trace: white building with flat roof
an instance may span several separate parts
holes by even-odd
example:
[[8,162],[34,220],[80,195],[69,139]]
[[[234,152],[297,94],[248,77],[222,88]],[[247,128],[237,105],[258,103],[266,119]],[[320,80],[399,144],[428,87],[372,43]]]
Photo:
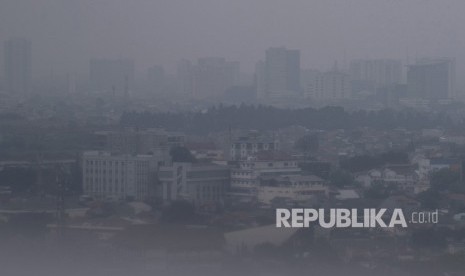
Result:
[[288,175],[272,178],[262,179],[260,187],[258,189],[257,198],[259,203],[266,204],[271,204],[273,199],[280,198],[297,202],[301,202],[309,200],[315,196],[328,196],[329,189],[324,180],[314,175]]
[[297,160],[290,158],[281,158],[277,157],[273,158],[255,158],[251,157],[247,160],[239,161],[238,165],[231,169],[231,188],[230,195],[231,197],[241,201],[249,201],[256,197],[258,189],[260,185],[260,179],[264,177],[276,177],[284,175],[300,174],[301,170],[298,166]]
[[159,165],[163,163],[163,159],[155,155],[112,154],[108,152],[100,151],[89,151],[82,154],[83,186],[84,194],[101,199],[107,199],[146,200],[152,198],[154,195],[156,179],[156,172]]
[[230,149],[230,160],[245,160],[250,157],[255,155],[261,151],[275,151],[279,149],[279,144],[277,140],[272,137],[264,136],[255,131],[251,131],[251,132],[244,136],[238,137],[231,142]]

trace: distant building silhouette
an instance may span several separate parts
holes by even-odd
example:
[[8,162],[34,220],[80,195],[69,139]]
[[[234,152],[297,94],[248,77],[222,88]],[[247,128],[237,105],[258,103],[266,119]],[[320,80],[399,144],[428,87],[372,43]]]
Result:
[[147,72],[147,75],[149,87],[150,91],[153,92],[158,93],[163,92],[166,82],[165,77],[165,72],[163,67],[158,65],[157,65],[150,67]]
[[283,47],[273,47],[267,50],[264,64],[260,62],[257,67],[257,80],[261,80],[257,84],[257,89],[259,98],[279,98],[296,96],[300,94],[300,50],[289,50]]
[[303,93],[304,98],[316,99],[320,99],[324,98],[324,83],[323,72],[316,70],[307,69],[301,71],[301,85]]
[[265,62],[263,61],[259,61],[256,63],[255,70],[255,76],[254,78],[256,90],[256,95],[257,99],[263,99],[267,97],[266,78],[266,69]]
[[323,74],[323,97],[326,99],[346,99],[351,97],[350,82],[350,76],[344,72],[340,71],[336,69],[330,71]]
[[390,59],[360,59],[351,61],[349,74],[354,85],[359,90],[368,90],[371,92],[375,92],[379,88],[389,85],[401,84],[402,80],[402,64],[400,60]]
[[351,97],[350,80],[350,76],[347,74],[339,70],[335,67],[330,71],[325,72],[321,72],[317,70],[303,70],[301,75],[302,81],[303,96],[306,98],[310,98],[316,100],[337,100],[346,99]]
[[133,89],[135,81],[134,65],[134,61],[130,59],[92,59],[90,62],[90,81],[91,89],[98,91],[114,91],[120,95],[125,95],[127,89]]
[[447,58],[442,58],[440,59],[423,59],[417,60],[416,64],[412,65],[409,65],[407,74],[408,96],[411,98],[416,98],[432,100],[445,99],[452,99],[456,97],[455,86],[455,60]]
[[28,93],[31,88],[31,59],[32,53],[30,41],[22,38],[11,38],[4,43],[4,57],[5,87],[7,92],[16,94],[19,93]]
[[193,96],[193,89],[194,89],[193,85],[194,77],[193,66],[191,61],[186,59],[183,59],[177,63],[177,72],[178,92],[182,95],[189,98]]
[[200,58],[197,64],[193,68],[193,97],[199,99],[205,99],[223,97],[223,96],[227,89],[238,83],[239,73],[239,62],[227,62],[224,58],[216,57],[207,57],[205,58]]

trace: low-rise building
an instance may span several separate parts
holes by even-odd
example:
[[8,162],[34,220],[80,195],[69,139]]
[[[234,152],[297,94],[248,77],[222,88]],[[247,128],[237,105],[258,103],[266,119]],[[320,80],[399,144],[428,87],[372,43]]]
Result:
[[316,176],[310,175],[290,175],[288,176],[281,176],[274,178],[262,179],[260,187],[258,189],[258,193],[257,198],[259,203],[266,204],[271,204],[273,199],[279,198],[296,202],[304,202],[309,200],[315,196],[327,196],[329,191],[327,186],[324,180]]
[[416,194],[421,192],[429,188],[429,184],[426,180],[421,177],[422,176],[421,171],[414,166],[409,164],[402,164],[398,165],[387,165],[382,168],[370,170],[368,173],[361,174],[356,177],[356,181],[360,182],[366,189],[375,185],[394,186],[398,189],[404,191],[408,193],[412,193]]
[[230,182],[230,170],[228,166],[224,166],[212,164],[201,164],[176,162],[169,166],[161,166],[158,174],[159,182],[158,195],[165,205],[177,200],[186,200],[193,203],[197,207],[202,208],[210,205],[223,204],[226,191],[228,190]]
[[239,161],[236,167],[231,170],[231,196],[242,200],[249,201],[257,195],[257,191],[260,184],[260,178],[265,177],[276,177],[284,175],[293,175],[298,174],[302,171],[298,166],[298,162],[294,158],[287,156],[280,156],[273,154],[263,152],[256,157],[250,157],[246,160]]
[[145,200],[149,199],[153,197],[156,178],[155,177],[158,166],[164,162],[162,157],[154,155],[141,155],[119,154],[113,154],[109,152],[97,151],[89,151],[83,153],[82,160],[83,182],[83,188],[84,194],[101,199],[122,199]]
[[275,139],[267,137],[261,136],[255,132],[250,132],[247,136],[243,136],[238,138],[231,142],[230,153],[230,160],[245,160],[250,157],[255,155],[261,151],[274,151],[279,149],[279,143]]

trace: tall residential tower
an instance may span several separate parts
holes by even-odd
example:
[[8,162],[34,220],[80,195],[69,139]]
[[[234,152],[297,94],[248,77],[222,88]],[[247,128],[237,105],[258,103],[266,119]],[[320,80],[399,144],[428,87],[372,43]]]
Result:
[[408,68],[407,78],[408,92],[410,98],[417,98],[431,100],[448,99],[452,99],[457,97],[455,89],[455,60],[447,58],[442,58],[440,59],[424,59],[418,60],[414,65],[410,65]]
[[257,83],[257,89],[259,98],[283,98],[297,96],[300,92],[300,50],[289,50],[283,47],[273,48],[269,48],[266,52],[265,62],[261,63],[257,68],[257,78],[259,78],[263,81]]

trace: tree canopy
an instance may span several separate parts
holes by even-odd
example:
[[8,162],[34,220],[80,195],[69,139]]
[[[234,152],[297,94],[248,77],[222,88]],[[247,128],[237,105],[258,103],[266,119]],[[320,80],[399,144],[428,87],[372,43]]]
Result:
[[282,109],[269,106],[243,104],[239,106],[234,105],[213,107],[205,111],[177,113],[169,112],[152,113],[148,112],[128,112],[123,114],[120,120],[120,125],[134,127],[160,127],[170,130],[182,130],[189,133],[201,133],[227,130],[231,128],[266,130],[272,130],[287,127],[291,125],[299,125],[310,128],[319,129],[353,129],[359,127],[370,127],[382,129],[389,129],[400,128],[415,129],[454,126],[465,122],[454,122],[444,113],[428,113],[410,110],[399,111],[389,110],[371,111],[359,110],[350,112],[341,107],[330,106],[318,109],[311,108],[295,109]]

